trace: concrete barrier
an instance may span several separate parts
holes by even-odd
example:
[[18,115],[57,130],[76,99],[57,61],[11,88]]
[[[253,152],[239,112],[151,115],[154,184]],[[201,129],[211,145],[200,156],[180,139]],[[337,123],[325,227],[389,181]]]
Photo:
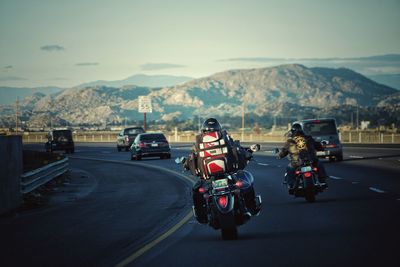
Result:
[[6,212],[16,208],[21,204],[22,198],[20,188],[20,178],[22,171],[23,166],[22,157],[22,136],[0,136],[0,215]]

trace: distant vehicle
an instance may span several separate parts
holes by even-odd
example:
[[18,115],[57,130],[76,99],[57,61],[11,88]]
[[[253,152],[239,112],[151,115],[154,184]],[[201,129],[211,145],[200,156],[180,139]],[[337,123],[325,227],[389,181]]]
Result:
[[343,154],[342,145],[339,139],[338,131],[336,125],[336,121],[331,118],[326,118],[322,119],[314,119],[304,120],[293,122],[301,124],[305,134],[310,135],[318,142],[325,140],[327,143],[323,145],[324,151],[317,151],[317,157],[329,158],[330,161],[336,160],[341,162],[343,159]]
[[167,158],[167,159],[171,158],[170,146],[164,134],[162,133],[142,133],[137,136],[134,141],[130,149],[131,151],[131,160],[140,160],[144,157],[159,157],[162,159]]
[[56,150],[65,150],[66,153],[74,153],[74,143],[71,130],[53,130],[48,133],[47,138],[48,136],[48,140],[45,144],[45,148],[47,152],[52,152]]
[[122,150],[120,149],[125,149],[125,151],[128,151],[138,134],[145,133],[145,130],[141,127],[130,127],[122,130],[117,137],[117,150],[120,151]]

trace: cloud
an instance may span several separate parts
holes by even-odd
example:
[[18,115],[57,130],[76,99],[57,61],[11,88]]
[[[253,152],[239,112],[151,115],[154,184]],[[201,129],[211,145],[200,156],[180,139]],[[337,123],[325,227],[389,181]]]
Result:
[[168,63],[147,63],[140,66],[142,70],[160,70],[165,69],[178,68],[182,68],[187,66],[183,65]]
[[59,45],[43,45],[45,46],[41,46],[40,49],[47,52],[51,52],[56,51],[56,52],[60,51],[64,51],[65,49],[65,48]]
[[28,79],[20,77],[14,76],[3,76],[5,77],[0,77],[0,81],[23,81]]
[[74,65],[79,66],[96,66],[100,64],[97,62],[80,62],[82,63],[77,63]]
[[284,61],[287,59],[281,58],[277,58],[259,57],[245,57],[241,58],[233,58],[217,60],[220,62],[235,61],[252,62],[269,62],[274,61],[272,62],[280,61]]
[[12,69],[14,67],[11,65],[7,65],[9,66],[5,66],[4,69]]

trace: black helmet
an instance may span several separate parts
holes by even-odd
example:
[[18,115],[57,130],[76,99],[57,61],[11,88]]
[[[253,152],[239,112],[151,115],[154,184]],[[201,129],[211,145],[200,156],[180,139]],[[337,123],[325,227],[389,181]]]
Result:
[[304,133],[302,127],[299,123],[294,123],[291,127],[290,133],[291,131],[292,136],[297,135],[304,135]]
[[213,118],[209,118],[205,120],[202,125],[201,131],[204,132],[221,131],[221,126],[217,119]]

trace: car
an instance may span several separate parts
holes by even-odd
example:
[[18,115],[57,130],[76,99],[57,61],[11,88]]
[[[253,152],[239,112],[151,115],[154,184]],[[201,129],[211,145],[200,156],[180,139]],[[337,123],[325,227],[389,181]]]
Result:
[[130,127],[124,129],[118,134],[117,139],[117,150],[120,151],[124,148],[127,152],[130,148],[137,135],[141,133],[145,133],[145,130],[141,127]]
[[66,153],[74,153],[74,143],[71,130],[67,129],[63,130],[51,130],[48,134],[47,136],[48,140],[45,144],[45,148],[47,152],[52,152],[56,150],[65,150]]
[[137,136],[134,141],[130,149],[131,153],[131,160],[140,160],[144,157],[159,157],[162,159],[167,158],[165,159],[170,159],[171,155],[170,151],[171,149],[169,144],[164,134],[162,133],[142,133]]
[[330,161],[336,160],[341,162],[343,159],[343,152],[342,145],[340,141],[335,119],[331,118],[324,118],[320,119],[312,119],[297,121],[293,123],[299,123],[302,127],[305,134],[310,135],[318,142],[325,140],[327,143],[323,145],[324,151],[317,151],[317,156],[323,158],[329,158]]

